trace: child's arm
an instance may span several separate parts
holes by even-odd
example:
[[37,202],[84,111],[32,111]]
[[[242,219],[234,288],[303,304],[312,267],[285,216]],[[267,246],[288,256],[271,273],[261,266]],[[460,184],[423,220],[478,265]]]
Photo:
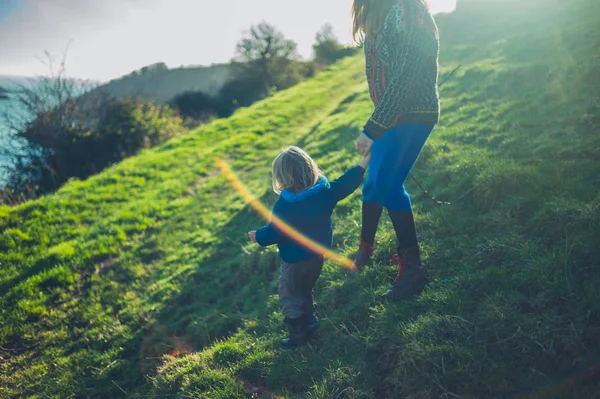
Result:
[[[281,240],[282,235],[281,231],[274,226],[272,222],[262,227],[257,230],[248,232],[248,236],[251,241],[257,243],[262,246],[268,246],[276,244]],[[273,214],[275,215],[277,203],[273,210]]]
[[347,171],[346,173],[336,180],[330,183],[331,190],[333,194],[333,198],[336,203],[347,197],[355,191],[359,187],[363,180],[364,173],[368,166],[371,157],[370,153],[356,166]]
[[[273,245],[279,243],[281,236],[281,232],[272,225],[272,222],[267,225],[262,227],[254,232],[254,240],[252,240],[262,246],[268,246]],[[249,236],[252,241],[251,232],[250,231]]]

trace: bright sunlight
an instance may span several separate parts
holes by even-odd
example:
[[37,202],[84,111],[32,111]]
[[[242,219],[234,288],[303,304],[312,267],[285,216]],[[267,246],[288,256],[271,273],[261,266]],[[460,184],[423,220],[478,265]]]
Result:
[[456,0],[429,0],[429,2],[431,9],[433,13],[447,12],[451,12],[455,10],[456,8]]

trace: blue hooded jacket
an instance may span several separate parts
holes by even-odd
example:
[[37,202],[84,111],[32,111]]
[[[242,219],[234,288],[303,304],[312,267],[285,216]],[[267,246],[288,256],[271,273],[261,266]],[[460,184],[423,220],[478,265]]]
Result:
[[[273,207],[273,214],[306,237],[324,247],[331,248],[333,237],[333,231],[332,214],[336,204],[354,192],[362,182],[365,171],[361,166],[355,166],[349,170],[337,180],[330,182],[323,176],[313,187],[299,193],[293,193],[287,190],[282,191],[279,199]],[[256,240],[261,246],[278,245],[280,256],[284,262],[293,263],[306,260],[318,255],[290,238],[281,231],[273,222],[257,230],[256,235]]]

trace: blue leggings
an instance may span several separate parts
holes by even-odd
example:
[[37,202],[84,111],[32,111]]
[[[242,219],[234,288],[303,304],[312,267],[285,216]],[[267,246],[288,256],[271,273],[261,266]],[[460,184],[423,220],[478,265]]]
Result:
[[403,123],[388,131],[383,138],[376,140],[373,144],[371,151],[372,155],[366,180],[363,187],[363,202],[376,203],[390,210],[412,210],[411,198],[405,188],[404,183],[420,154],[435,125],[410,123]]

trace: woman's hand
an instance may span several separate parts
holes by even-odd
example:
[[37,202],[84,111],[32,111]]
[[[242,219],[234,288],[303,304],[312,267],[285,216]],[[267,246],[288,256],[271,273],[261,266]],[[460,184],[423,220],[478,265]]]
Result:
[[370,154],[371,149],[373,142],[373,140],[363,133],[361,133],[358,138],[355,145],[355,149],[359,152],[364,156],[366,156]]
[[256,231],[252,231],[248,232],[248,237],[252,242],[256,243]]

